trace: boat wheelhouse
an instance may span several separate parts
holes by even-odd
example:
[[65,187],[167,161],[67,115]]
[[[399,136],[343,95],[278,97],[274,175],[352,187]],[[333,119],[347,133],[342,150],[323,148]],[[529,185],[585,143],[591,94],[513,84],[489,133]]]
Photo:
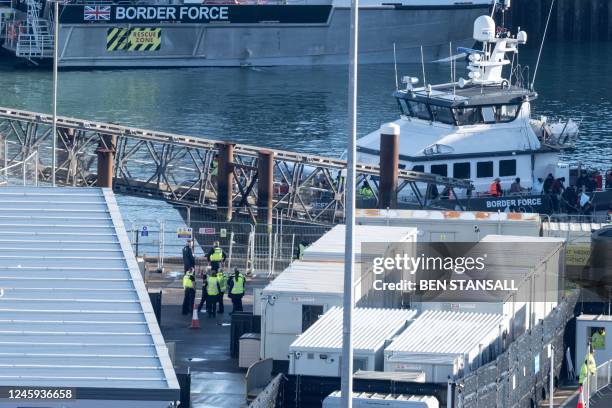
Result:
[[[488,195],[491,184],[498,178],[503,190],[510,190],[511,184],[520,178],[521,192],[530,192],[539,178],[544,179],[551,173],[555,179],[564,177],[569,181],[569,165],[559,162],[560,154],[564,149],[570,149],[578,133],[578,126],[571,120],[564,123],[547,123],[545,118],[531,119],[531,102],[539,96],[532,88],[524,85],[520,67],[513,56],[518,53],[518,45],[527,42],[527,34],[521,31],[514,37],[506,31],[497,29],[492,18],[481,15],[474,24],[474,40],[482,42],[482,50],[462,49],[468,57],[468,78],[437,85],[425,84],[417,89],[418,78],[404,77],[402,81],[406,86],[394,93],[402,115],[395,123],[400,129],[399,159],[401,168],[455,178],[472,180],[473,191],[454,192],[460,197],[471,195],[475,197]],[[365,163],[379,164],[380,134],[377,130],[358,140],[358,160]],[[501,76],[505,66],[511,71],[508,79]]]

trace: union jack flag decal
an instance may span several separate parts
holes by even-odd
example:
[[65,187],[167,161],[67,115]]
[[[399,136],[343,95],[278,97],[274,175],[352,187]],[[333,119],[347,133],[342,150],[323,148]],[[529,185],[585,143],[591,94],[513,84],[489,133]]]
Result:
[[84,21],[98,21],[103,20],[110,21],[111,11],[111,6],[84,6]]

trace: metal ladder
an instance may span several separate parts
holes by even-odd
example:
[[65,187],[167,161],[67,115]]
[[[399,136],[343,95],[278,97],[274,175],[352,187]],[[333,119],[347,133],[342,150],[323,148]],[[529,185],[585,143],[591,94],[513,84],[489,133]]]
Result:
[[27,10],[27,18],[25,28],[19,32],[16,50],[16,56],[26,58],[33,62],[31,58],[48,58],[53,56],[53,45],[54,39],[50,27],[49,21],[39,17],[39,7],[41,3],[34,0],[26,0]]

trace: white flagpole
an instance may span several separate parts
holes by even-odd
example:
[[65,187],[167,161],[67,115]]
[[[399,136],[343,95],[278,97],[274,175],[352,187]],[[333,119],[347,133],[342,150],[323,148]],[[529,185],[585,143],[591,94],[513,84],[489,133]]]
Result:
[[357,122],[357,90],[358,50],[358,12],[359,0],[351,0],[350,46],[349,55],[348,124],[347,169],[345,200],[345,222],[346,226],[345,245],[345,255],[343,313],[343,343],[341,381],[342,408],[352,408],[353,362],[352,337],[352,319],[354,298],[353,293],[354,254],[353,249],[353,239],[355,196],[355,166]]
[[58,81],[58,65],[59,31],[59,0],[54,0],[54,26],[53,71],[53,91],[52,116],[53,114],[52,123],[52,186],[56,187],[56,171],[57,163],[56,159],[57,137],[57,103]]

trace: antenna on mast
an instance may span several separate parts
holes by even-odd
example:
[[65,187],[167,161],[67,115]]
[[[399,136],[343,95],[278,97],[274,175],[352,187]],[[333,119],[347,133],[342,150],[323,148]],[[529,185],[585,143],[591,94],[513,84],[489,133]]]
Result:
[[534,89],[534,85],[537,74],[538,69],[541,56],[549,24],[555,0],[552,0],[550,8],[545,27],[537,59],[532,81],[529,88],[532,92]]
[[425,88],[427,83],[426,79],[425,70],[424,60],[423,47],[421,44],[420,48],[421,58],[422,67],[423,79],[423,85]]
[[395,79],[396,91],[399,90],[398,75],[397,66],[396,49],[396,45],[394,41],[393,44],[393,51],[394,63]]

